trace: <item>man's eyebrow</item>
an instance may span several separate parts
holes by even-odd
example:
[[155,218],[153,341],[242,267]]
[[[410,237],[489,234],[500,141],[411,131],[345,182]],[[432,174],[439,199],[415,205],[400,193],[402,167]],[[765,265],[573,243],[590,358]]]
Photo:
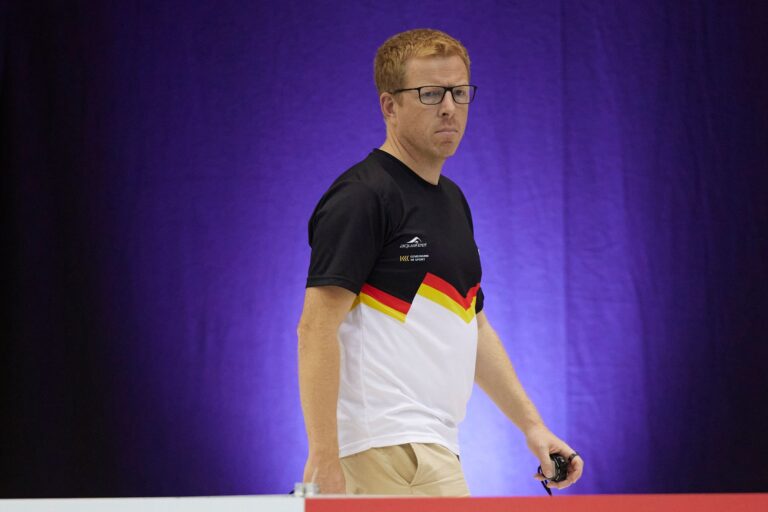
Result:
[[457,81],[446,81],[442,83],[442,81],[423,82],[421,85],[415,85],[412,87],[436,86],[445,86],[449,87],[459,85],[469,85],[469,81],[465,79],[462,79]]

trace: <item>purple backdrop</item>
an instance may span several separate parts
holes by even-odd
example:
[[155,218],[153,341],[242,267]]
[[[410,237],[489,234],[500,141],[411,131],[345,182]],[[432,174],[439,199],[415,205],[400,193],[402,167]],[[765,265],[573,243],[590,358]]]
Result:
[[[383,142],[384,130],[371,77],[374,52],[388,36],[411,27],[439,27],[463,41],[472,56],[472,81],[480,86],[463,143],[443,171],[462,186],[472,207],[484,269],[485,308],[549,426],[583,454],[588,469],[574,493],[768,490],[768,446],[765,407],[768,328],[768,92],[766,26],[768,10],[763,2],[468,1],[450,3],[427,0],[400,5],[342,2],[124,2],[117,7],[89,1],[3,4],[0,64],[0,147],[4,246],[2,338],[0,496],[184,495],[286,492],[301,475],[306,449],[297,385],[295,327],[299,317],[309,253],[305,224],[316,202],[333,178]],[[542,493],[531,476],[537,464],[517,430],[476,390],[461,435],[466,475],[474,495]]]

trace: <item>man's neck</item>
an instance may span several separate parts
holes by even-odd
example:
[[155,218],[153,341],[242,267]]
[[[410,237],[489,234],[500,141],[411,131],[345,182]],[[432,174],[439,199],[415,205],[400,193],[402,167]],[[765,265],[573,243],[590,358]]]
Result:
[[409,152],[407,148],[388,137],[379,149],[388,153],[397,158],[423,179],[428,182],[434,185],[438,184],[441,172],[445,159],[427,159],[418,155],[414,152]]

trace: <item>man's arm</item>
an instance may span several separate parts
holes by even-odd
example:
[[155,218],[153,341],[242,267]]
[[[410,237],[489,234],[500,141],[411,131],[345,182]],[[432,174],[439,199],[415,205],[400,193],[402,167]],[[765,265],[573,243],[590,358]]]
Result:
[[[548,454],[559,453],[566,457],[575,451],[549,431],[536,408],[527,395],[499,338],[487,319],[485,313],[481,311],[477,316],[478,328],[478,343],[475,378],[476,382],[489,396],[499,408],[524,434],[529,448],[540,461],[542,469],[546,475],[553,475],[554,469]],[[583,461],[579,456],[570,462],[567,480],[558,483],[550,482],[549,487],[563,489],[575,483],[581,476],[583,468]],[[539,475],[535,475],[538,480],[543,478]]]
[[339,392],[340,364],[340,352],[338,338],[338,329],[356,297],[351,291],[335,286],[324,286],[306,288],[304,307],[298,327],[298,362],[300,393],[309,447],[309,452],[304,472],[303,482],[313,481],[319,485],[321,494],[345,494],[345,481],[339,460],[337,421],[337,404]]

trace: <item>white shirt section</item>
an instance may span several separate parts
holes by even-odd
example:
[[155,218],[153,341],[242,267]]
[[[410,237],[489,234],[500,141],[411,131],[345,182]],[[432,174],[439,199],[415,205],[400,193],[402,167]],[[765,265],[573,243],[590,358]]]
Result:
[[403,323],[362,303],[349,312],[339,330],[341,349],[341,382],[338,406],[338,429],[341,458],[374,447],[390,446],[411,442],[439,443],[459,455],[458,424],[463,420],[473,387],[477,346],[477,322],[475,317],[468,323],[446,308],[417,294]]

